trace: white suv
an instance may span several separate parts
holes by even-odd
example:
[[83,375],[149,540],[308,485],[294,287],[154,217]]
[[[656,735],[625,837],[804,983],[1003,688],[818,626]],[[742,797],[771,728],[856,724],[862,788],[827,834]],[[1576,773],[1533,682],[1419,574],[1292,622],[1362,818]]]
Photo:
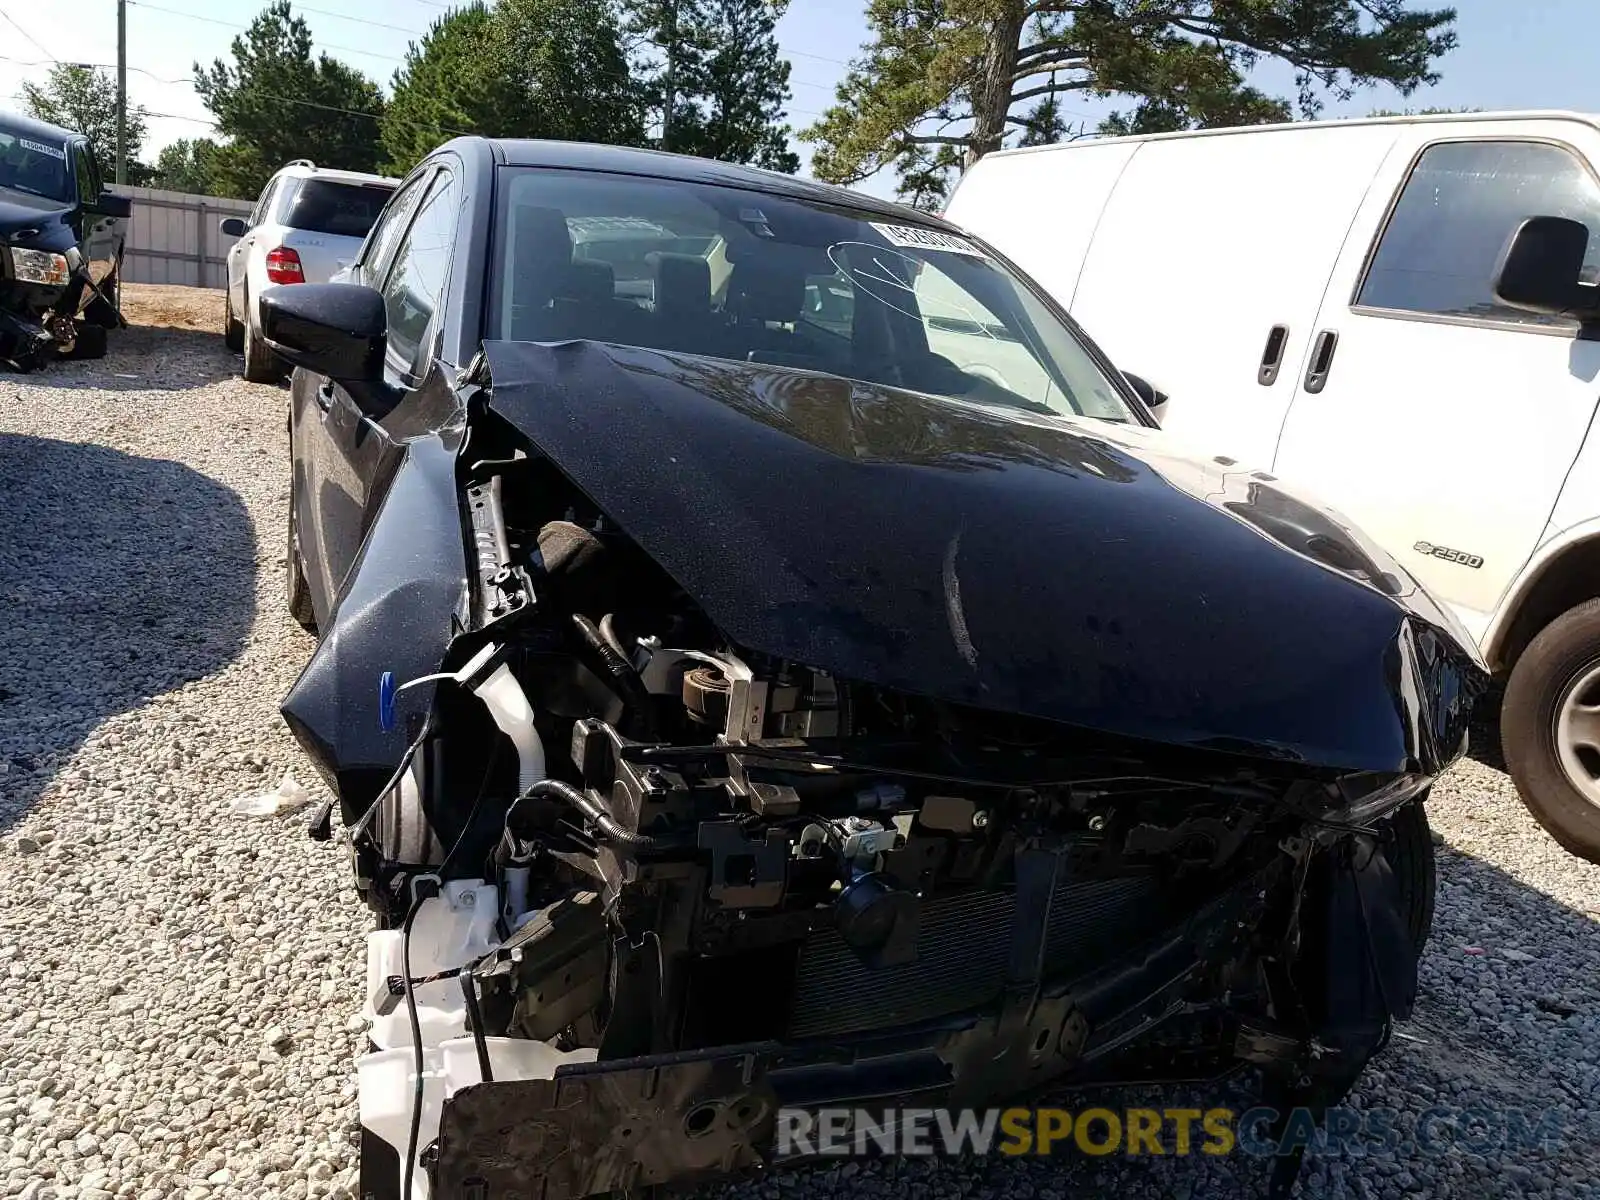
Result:
[[398,180],[375,175],[319,168],[308,160],[295,160],[278,171],[268,182],[249,218],[228,218],[219,223],[223,234],[237,239],[227,254],[225,339],[230,349],[244,352],[243,378],[257,382],[273,382],[285,371],[260,338],[259,297],[272,286],[305,282],[326,282],[353,260]]

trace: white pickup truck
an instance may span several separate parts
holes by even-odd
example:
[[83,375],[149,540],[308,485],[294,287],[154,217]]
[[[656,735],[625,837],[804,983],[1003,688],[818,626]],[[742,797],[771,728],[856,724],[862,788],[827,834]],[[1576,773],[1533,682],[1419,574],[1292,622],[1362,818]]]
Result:
[[1342,121],[1099,140],[988,155],[962,179],[945,214],[1018,263],[1069,309],[1114,361],[1171,396],[1160,414],[1168,430],[1316,492],[1388,549],[1458,615],[1505,686],[1501,724],[1505,758],[1525,804],[1568,850],[1600,862],[1600,431],[1594,430],[1600,375],[1600,118],[1570,113],[1501,113]]

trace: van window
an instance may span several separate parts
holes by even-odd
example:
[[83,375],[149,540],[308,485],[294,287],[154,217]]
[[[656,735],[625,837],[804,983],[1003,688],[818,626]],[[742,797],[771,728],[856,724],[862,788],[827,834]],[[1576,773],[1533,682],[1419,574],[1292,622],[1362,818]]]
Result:
[[1484,141],[1435,144],[1427,149],[1416,164],[1384,231],[1357,299],[1357,306],[1433,315],[1487,319],[1525,325],[1576,326],[1570,319],[1513,309],[1496,302],[1490,289],[1494,268],[1511,235],[1526,217],[1551,214],[1581,221],[1591,229],[1589,252],[1582,278],[1587,284],[1600,280],[1600,186],[1575,154],[1558,146],[1534,142]]

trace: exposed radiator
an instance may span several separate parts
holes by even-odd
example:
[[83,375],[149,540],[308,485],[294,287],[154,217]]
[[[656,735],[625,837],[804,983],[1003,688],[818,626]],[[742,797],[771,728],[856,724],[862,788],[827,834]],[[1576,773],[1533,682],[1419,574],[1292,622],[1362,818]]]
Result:
[[[813,935],[801,952],[789,1034],[796,1038],[876,1030],[938,1018],[982,1006],[1002,993],[1016,909],[1014,894],[1008,891],[978,892],[936,898],[922,907],[916,962],[873,970],[864,965],[838,934],[830,930]],[[1160,925],[1159,887],[1146,876],[1066,882],[1054,894],[1046,934],[1046,974],[1053,977],[1078,974],[1105,962],[1117,949]]]

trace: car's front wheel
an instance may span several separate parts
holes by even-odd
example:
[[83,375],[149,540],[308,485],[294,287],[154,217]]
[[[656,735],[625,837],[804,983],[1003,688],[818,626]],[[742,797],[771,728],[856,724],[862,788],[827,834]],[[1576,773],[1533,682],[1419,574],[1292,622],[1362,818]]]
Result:
[[1531,642],[1518,659],[1506,686],[1501,714],[1502,746],[1505,760],[1523,802],[1538,821],[1567,851],[1600,864],[1600,598],[1574,607],[1550,623]]
[[293,479],[293,458],[291,449],[291,481],[287,522],[286,573],[286,605],[290,614],[297,623],[310,632],[316,632],[316,622],[309,585],[306,579],[299,550],[295,490]]

